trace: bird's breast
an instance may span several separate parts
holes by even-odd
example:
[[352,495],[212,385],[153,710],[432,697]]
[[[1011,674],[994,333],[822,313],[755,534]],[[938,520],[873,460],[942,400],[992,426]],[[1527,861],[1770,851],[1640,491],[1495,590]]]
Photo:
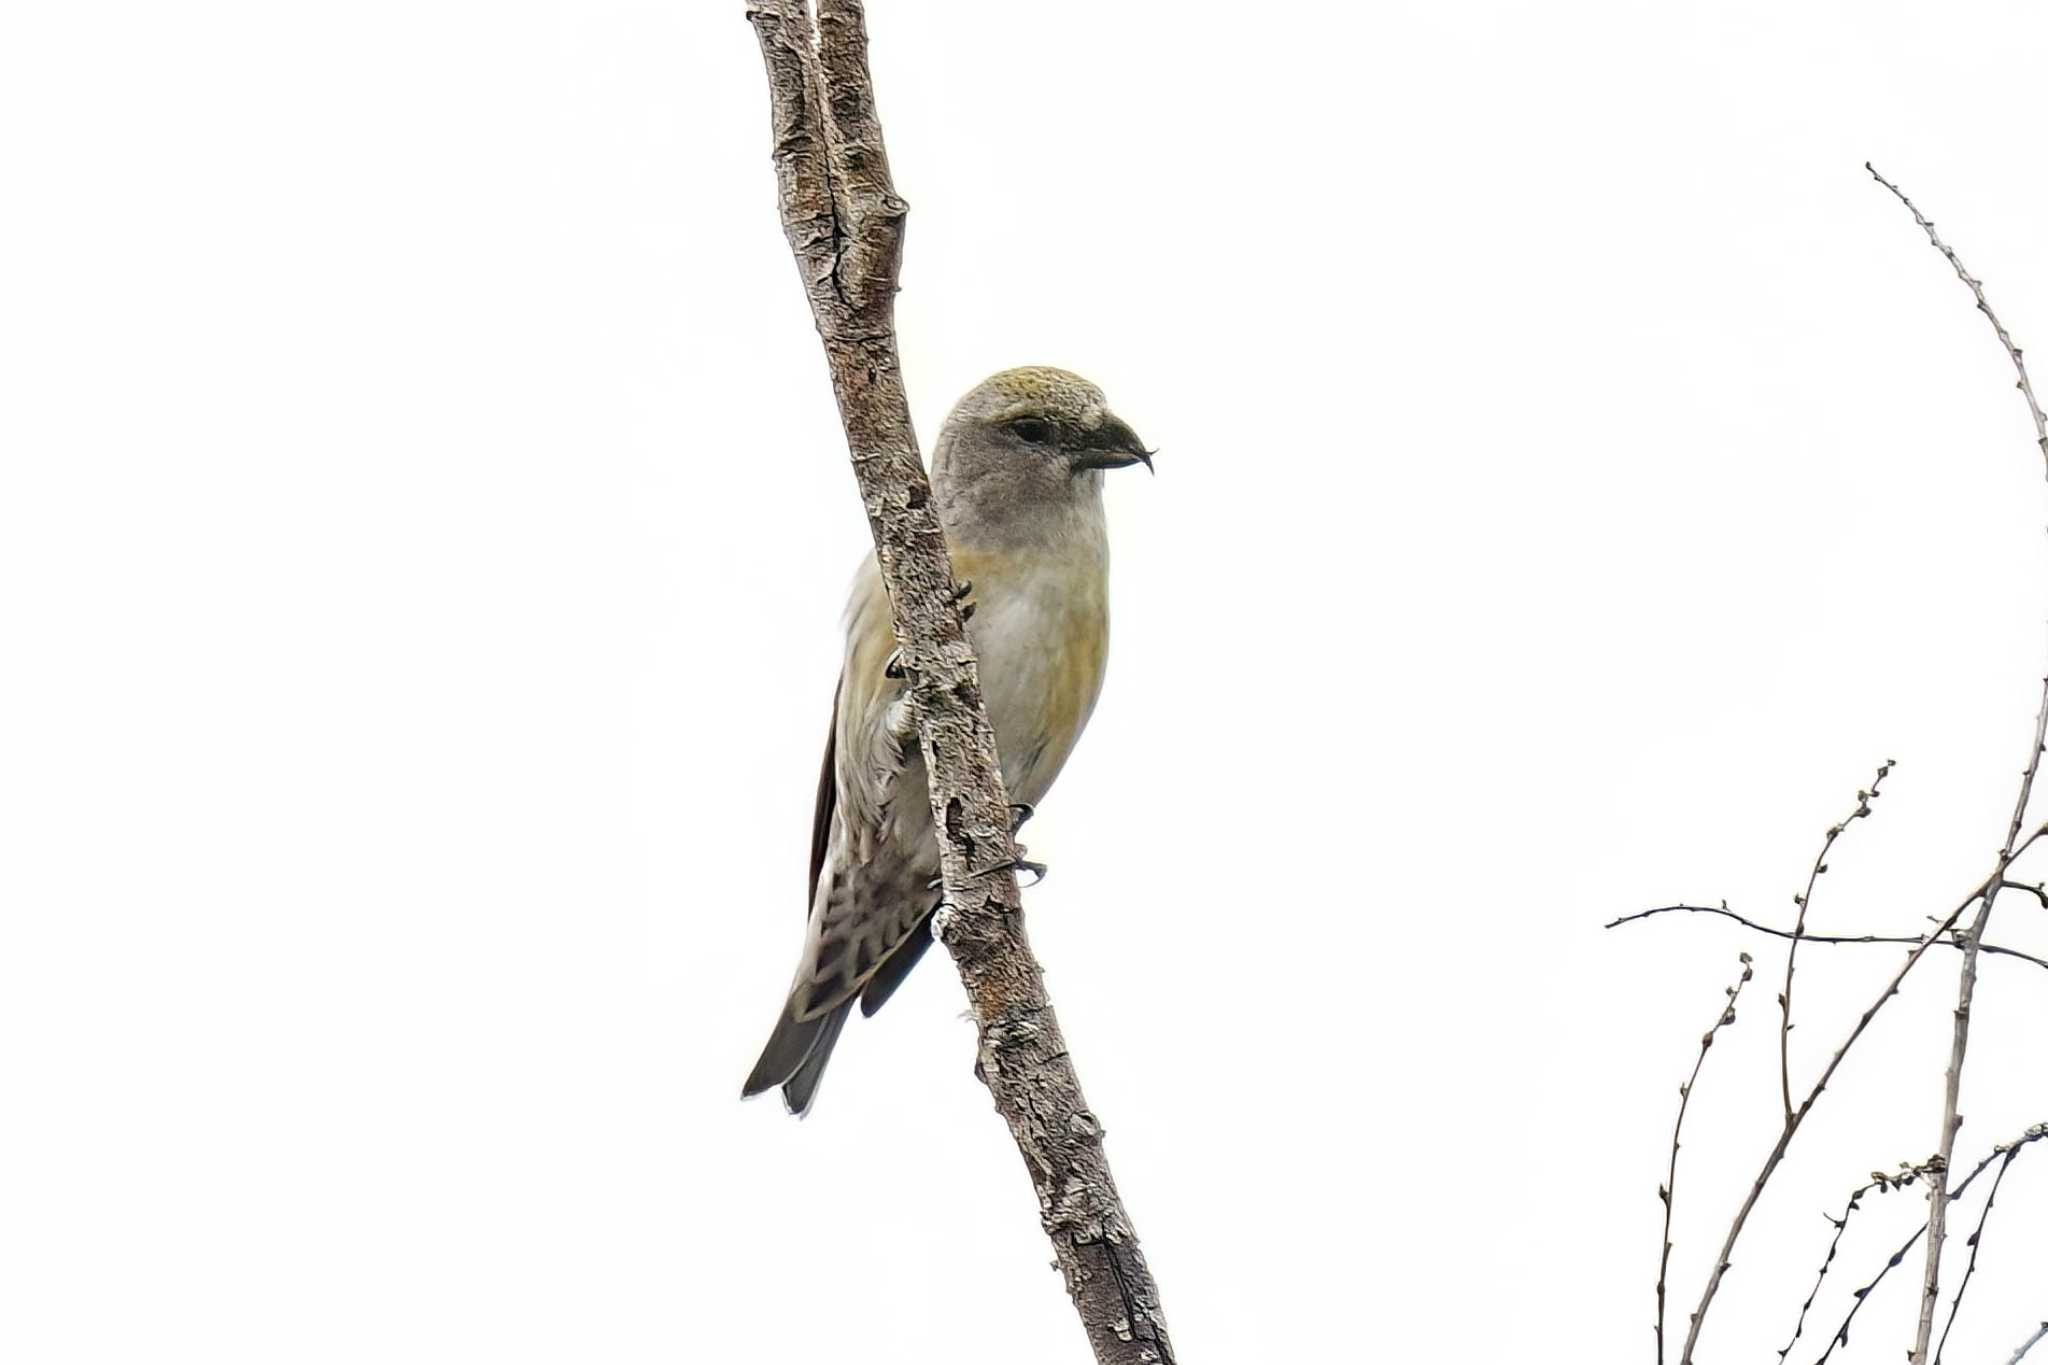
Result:
[[1105,673],[1108,637],[1106,564],[1095,554],[971,553],[955,553],[956,573],[972,583],[975,613],[968,626],[979,660],[979,675],[1013,800],[1035,803],[1045,794],[1084,728],[1099,695]]

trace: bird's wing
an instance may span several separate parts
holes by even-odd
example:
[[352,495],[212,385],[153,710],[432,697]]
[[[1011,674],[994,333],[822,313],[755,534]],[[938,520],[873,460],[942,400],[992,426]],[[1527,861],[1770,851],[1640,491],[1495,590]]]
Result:
[[937,899],[929,887],[937,862],[919,759],[891,731],[889,711],[903,695],[903,683],[886,675],[895,644],[886,595],[872,559],[856,581],[846,623],[846,652],[835,708],[828,775],[822,775],[813,834],[813,894],[804,957],[791,998],[794,1017],[805,1021],[852,999],[919,926]]
[[809,864],[806,916],[815,903],[818,883],[828,850],[833,819],[837,808],[836,758],[840,692],[843,686],[843,677],[841,687],[835,687],[832,713],[815,800]]
[[869,555],[855,581],[845,619],[845,651],[839,691],[835,700],[834,737],[837,790],[835,799],[842,814],[846,843],[837,856],[843,865],[871,862],[884,835],[902,766],[901,749],[888,733],[887,710],[903,694],[902,682],[887,677],[888,660],[896,647],[886,594],[874,557]]

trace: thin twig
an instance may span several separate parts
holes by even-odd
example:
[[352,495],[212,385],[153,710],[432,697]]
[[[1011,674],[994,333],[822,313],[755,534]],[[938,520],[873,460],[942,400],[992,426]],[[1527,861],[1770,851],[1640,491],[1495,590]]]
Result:
[[2048,735],[2048,678],[2044,678],[2044,692],[2037,715],[2028,764],[2021,780],[2015,811],[2000,859],[1998,876],[1987,886],[1972,924],[1960,937],[1965,944],[1954,1017],[1950,1060],[1945,1076],[1939,1155],[1942,1163],[1929,1182],[1929,1228],[1920,1311],[1913,1350],[1909,1358],[1911,1365],[1926,1365],[1934,1311],[1938,1301],[1941,1251],[1946,1232],[1946,1213],[1950,1197],[1946,1184],[1946,1168],[1953,1155],[1954,1140],[1962,1122],[1959,1106],[1961,1076],[1965,1060],[1981,940],[2000,889],[2005,884],[2004,873],[2016,855],[2016,848]]
[[1691,1365],[1699,1334],[1722,1281],[1731,1264],[1730,1258],[1748,1219],[1769,1180],[1780,1165],[1796,1133],[1847,1056],[1888,1001],[1899,992],[1904,979],[1923,958],[1927,952],[1982,897],[1999,874],[1994,872],[1920,940],[1874,1001],[1864,1011],[1804,1099],[1785,1123],[1734,1217],[1706,1283],[1698,1307],[1693,1311],[1680,1365]]
[[[1681,912],[1720,916],[1758,932],[1782,939],[1794,938],[1791,932],[1751,920],[1729,909],[1726,905],[1712,906],[1679,903],[1644,910],[1617,918],[1603,927],[1610,928],[1662,914]],[[1827,945],[1912,945],[1922,942],[1921,936],[1887,935],[1824,935],[1805,933],[1796,936],[1800,942]],[[2048,970],[2048,959],[2000,945],[1986,943],[1979,946],[1981,953],[2011,957]],[[1953,935],[1937,940],[1941,946],[1962,950],[1963,944]],[[2040,895],[2038,888],[2007,882],[2005,888]]]
[[1913,1168],[1906,1166],[1902,1176],[1890,1176],[1883,1172],[1873,1172],[1873,1179],[1852,1191],[1839,1218],[1823,1213],[1835,1230],[1814,1283],[1801,1307],[1791,1338],[1777,1353],[1781,1362],[1787,1357],[1803,1334],[1805,1321],[1834,1263],[1851,1217],[1860,1210],[1863,1197],[1874,1189],[1888,1192],[1909,1183],[1913,1177]]
[[2015,1144],[2007,1150],[1991,1185],[1976,1228],[1967,1242],[1970,1253],[1964,1276],[1959,1284],[1940,1338],[1934,1349],[1934,1365],[1940,1365],[1947,1340],[1952,1329],[1968,1286],[1976,1271],[1983,1232],[2005,1176],[2025,1144]]
[[[2048,835],[2048,823],[2045,823],[2031,832],[2019,845],[2013,852],[2014,863],[2037,842]],[[2039,893],[2039,888],[2029,887],[2027,889]],[[2048,904],[2048,900],[2044,900],[2044,904]]]
[[1846,1346],[1853,1320],[1878,1286],[1891,1270],[1898,1267],[1927,1230],[1924,1221],[1903,1244],[1892,1253],[1875,1277],[1852,1293],[1852,1305],[1827,1346],[1815,1360],[1814,1365],[1825,1365],[1837,1347]]
[[[1945,1073],[1939,1152],[1944,1167],[1952,1156],[1955,1136],[1962,1122],[1959,1107],[1962,1074],[1966,1058],[1979,948],[2000,891],[2005,884],[2005,870],[2017,855],[2019,841],[2048,732],[2048,679],[2044,679],[2044,694],[2037,717],[2033,741],[2000,859],[1999,874],[1987,888],[1971,925],[1959,936],[1965,946],[1954,1017],[1949,1064]],[[2021,352],[1992,308],[1982,286],[1904,192],[1866,163],[1872,178],[1898,198],[1969,289],[2012,362],[2036,432],[2038,447],[2048,468],[2048,418],[2036,400]],[[1930,1208],[1921,1304],[1910,1365],[1926,1365],[1939,1292],[1940,1264],[1946,1233],[1946,1207],[1949,1201],[1944,1170],[1937,1169],[1927,1191]]]
[[[1927,1230],[1928,1224],[1925,1220],[1891,1256],[1873,1279],[1854,1292],[1854,1303],[1832,1338],[1828,1347],[1813,1364],[1824,1365],[1836,1348],[1847,1344],[1849,1330],[1854,1318],[1873,1292],[1891,1270],[1899,1265]],[[2048,1124],[2035,1124],[2019,1138],[1994,1147],[1951,1192],[1950,1199],[1960,1198],[1981,1174],[1994,1162],[2020,1148],[2048,1137]],[[1907,1175],[1894,1182],[1894,1188],[1910,1184],[1914,1178],[1926,1176],[1931,1185],[1938,1174],[1932,1170],[1938,1156],[1921,1165],[1907,1168]]]
[[2048,1320],[2044,1320],[2036,1331],[2020,1344],[2010,1357],[2006,1365],[2018,1365],[2040,1341],[2048,1337]]
[[[1706,1283],[1698,1306],[1693,1312],[1680,1365],[1692,1365],[1694,1351],[1704,1320],[1730,1264],[1729,1258],[1762,1191],[1782,1161],[1798,1129],[1851,1050],[1887,1002],[1899,991],[1905,978],[1922,959],[1929,948],[1944,941],[1964,915],[1998,884],[2013,860],[2048,833],[2048,824],[2043,824],[2011,850],[2010,856],[2002,855],[1998,865],[1961,903],[1935,923],[1927,935],[1913,942],[1913,949],[1874,1002],[1864,1011],[1779,1136],[1733,1218],[1720,1253]],[[2041,736],[2037,724],[2037,759]]]
[[1666,1284],[1669,1260],[1673,1246],[1671,1234],[1681,1133],[1689,1102],[1708,1054],[1720,1029],[1735,1023],[1737,1003],[1742,990],[1754,975],[1751,955],[1744,951],[1740,956],[1741,972],[1736,984],[1724,989],[1726,1000],[1712,1025],[1701,1037],[1698,1054],[1688,1079],[1680,1088],[1681,1101],[1675,1117],[1666,1182],[1658,1190],[1665,1210],[1658,1278],[1656,1285],[1656,1336],[1658,1365],[1663,1365],[1665,1357],[1666,1315]]
[[1954,251],[1937,236],[1934,223],[1923,216],[1917,207],[1897,186],[1878,173],[1870,162],[1865,162],[1865,169],[1880,184],[1896,196],[1927,235],[1933,246],[1945,256],[1962,282],[1972,290],[1978,309],[1983,312],[2015,367],[2018,377],[2016,386],[2025,398],[2044,460],[2044,468],[2048,468],[2048,417],[2037,402],[2024,362],[2022,349],[2017,346],[1991,307],[1980,280],[1970,274]]
[[1853,1303],[1828,1345],[1816,1359],[1813,1365],[1825,1365],[1837,1347],[1848,1345],[1850,1327],[1854,1318],[1889,1272],[1901,1264],[1906,1256],[1925,1233],[1927,1224],[1923,1222],[1904,1243],[1894,1251],[1873,1279],[1852,1292]]
[[1871,786],[1857,792],[1857,806],[1845,820],[1830,826],[1812,866],[1804,891],[1794,898],[1798,910],[1786,952],[1784,985],[1777,1000],[1781,1010],[1779,1050],[1782,1110],[1786,1122],[1791,1122],[1792,1108],[1789,1073],[1789,1036],[1793,1026],[1792,1014],[1794,973],[1798,948],[1805,931],[1806,918],[1819,876],[1828,870],[1827,860],[1833,847],[1851,822],[1871,815],[1871,802],[1879,796],[1882,782],[1896,764],[1887,759],[1877,770]]

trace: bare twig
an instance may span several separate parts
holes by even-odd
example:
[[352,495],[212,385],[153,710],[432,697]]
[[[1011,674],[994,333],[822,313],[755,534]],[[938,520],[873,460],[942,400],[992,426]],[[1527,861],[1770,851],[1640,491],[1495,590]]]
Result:
[[[1850,1327],[1854,1318],[1883,1279],[1903,1261],[1927,1230],[1928,1222],[1924,1219],[1910,1237],[1891,1255],[1874,1278],[1853,1293],[1854,1302],[1827,1347],[1813,1365],[1824,1365],[1837,1347],[1846,1346]],[[1995,1146],[1950,1193],[1951,1201],[1961,1197],[1975,1181],[1993,1162],[2003,1158],[2009,1163],[2012,1153],[2023,1147],[2048,1137],[2048,1124],[2035,1124],[2013,1141]],[[1936,1157],[1920,1165],[1906,1167],[1902,1176],[1891,1181],[1891,1189],[1911,1185],[1916,1178],[1926,1178],[1931,1183],[1938,1177],[1933,1168],[1940,1158]],[[1947,1174],[1945,1170],[1937,1174],[1942,1178]]]
[[1737,1006],[1742,989],[1754,976],[1751,956],[1745,952],[1740,954],[1741,972],[1736,984],[1724,989],[1726,1000],[1712,1025],[1701,1037],[1698,1054],[1688,1079],[1680,1088],[1681,1100],[1674,1123],[1667,1179],[1659,1189],[1659,1196],[1664,1208],[1664,1222],[1658,1279],[1656,1285],[1656,1333],[1658,1365],[1663,1365],[1665,1352],[1668,1263],[1672,1249],[1671,1232],[1677,1183],[1676,1178],[1683,1125],[1690,1099],[1708,1054],[1720,1029],[1735,1023]]
[[1870,1007],[1866,1008],[1804,1099],[1788,1118],[1734,1217],[1692,1317],[1680,1365],[1691,1365],[1698,1337],[1730,1263],[1730,1256],[1761,1194],[1782,1161],[1796,1133],[1847,1056],[1888,1001],[1897,994],[1905,978],[1935,944],[1980,900],[2000,873],[1994,872],[1919,941]]
[[2008,1360],[2007,1365],[2019,1365],[2035,1346],[2048,1336],[2048,1320],[2044,1320],[2036,1331],[2020,1344]]
[[[1911,951],[1874,1002],[1862,1013],[1800,1104],[1793,1105],[1789,1074],[1789,1033],[1793,1025],[1792,989],[1798,944],[1809,941],[1875,942],[1881,937],[1842,938],[1806,934],[1805,919],[1814,884],[1844,826],[1831,827],[1808,883],[1793,930],[1784,932],[1751,922],[1723,907],[1669,906],[1622,918],[1616,924],[1675,910],[1722,915],[1745,925],[1789,940],[1785,989],[1781,995],[1780,1068],[1783,1126],[1731,1222],[1692,1317],[1679,1365],[1691,1365],[1699,1337],[1746,1223],[1800,1128],[1845,1059],[1904,980],[1937,942],[1962,950],[1963,958],[1938,1152],[1913,1172],[1926,1178],[1929,1191],[1928,1242],[1922,1304],[1912,1363],[1926,1365],[1950,1192],[1948,1174],[1960,1118],[1957,1108],[1978,959],[1987,949],[1983,933],[2001,890],[2017,885],[2007,875],[2015,860],[2048,831],[2047,825],[2020,839],[2048,733],[2048,679],[2044,679],[2044,694],[2007,837],[1992,872],[1924,936],[1910,940]],[[2020,352],[1991,308],[1981,286],[1907,198],[1866,163],[1871,175],[1898,197],[1971,290],[2015,366],[2044,459],[2048,464],[2048,419],[2037,402]],[[1813,1295],[1809,1295],[1792,1339],[1796,1342]],[[2048,890],[2032,888],[2037,900],[2048,907]],[[1868,815],[1867,798],[1860,796],[1856,816]],[[1911,1246],[1910,1241],[1885,1268],[1898,1264]],[[1966,929],[1957,927],[1973,909],[1977,912]],[[1876,1284],[1858,1292],[1858,1307]],[[1828,1258],[1839,1244],[1842,1221]]]
[[[1816,1359],[1813,1365],[1825,1365],[1836,1349],[1847,1345],[1851,1326],[1855,1317],[1890,1271],[1900,1265],[1927,1230],[1924,1221],[1903,1244],[1892,1253],[1875,1277],[1853,1292],[1851,1306],[1828,1345]],[[1923,1172],[1925,1168],[1916,1168],[1915,1176]],[[1909,1179],[1902,1184],[1911,1184]]]
[[[2014,863],[2038,841],[2048,836],[2048,822],[2031,831],[2012,853]],[[2043,896],[2042,888],[2030,886],[2026,890]],[[2048,895],[2044,895],[2044,905],[2048,905]],[[2009,882],[2008,887],[2016,885]]]
[[1789,1072],[1789,1037],[1793,1027],[1792,1013],[1794,973],[1798,948],[1804,934],[1806,919],[1818,878],[1828,870],[1827,860],[1833,847],[1851,822],[1871,815],[1871,802],[1879,797],[1882,782],[1895,765],[1887,759],[1877,770],[1870,788],[1857,791],[1857,806],[1848,817],[1829,828],[1814,862],[1804,892],[1794,897],[1798,910],[1786,952],[1784,985],[1777,1000],[1781,1010],[1779,1049],[1782,1110],[1787,1124],[1793,1119]]
[[[2006,885],[2005,870],[2017,855],[2019,841],[2048,732],[2048,679],[2044,679],[2044,692],[2031,747],[2001,855],[1998,876],[1987,886],[1971,925],[1958,936],[1964,944],[1948,1067],[1945,1073],[1939,1152],[1944,1167],[1952,1156],[1955,1136],[1962,1122],[1959,1106],[1962,1073],[1966,1059],[1979,949],[2000,890]],[[1898,198],[1969,289],[2015,367],[2018,388],[2025,399],[2045,463],[2048,467],[2048,419],[2036,400],[2021,352],[1992,308],[1979,280],[1970,274],[1957,255],[1937,234],[1935,227],[1898,187],[1865,163],[1873,178]],[[1939,1292],[1940,1264],[1946,1233],[1947,1192],[1944,1172],[1938,1169],[1927,1190],[1930,1209],[1921,1304],[1910,1365],[1926,1365]]]
[[[2033,896],[2043,908],[2048,908],[2048,888],[2038,885],[2021,883],[2008,880],[2001,883],[2001,890],[2009,891]],[[1994,951],[1991,945],[1981,945],[1981,951],[1989,952]]]
[[[1757,932],[1783,939],[1795,938],[1793,932],[1751,920],[1726,907],[1679,903],[1644,910],[1617,918],[1603,927],[1610,928],[1659,915],[1677,912],[1720,916]],[[1824,935],[1805,933],[1796,936],[1800,942],[1827,945],[1912,945],[1922,942],[1922,936],[1888,935]],[[1979,952],[2010,957],[2048,970],[2048,959],[1997,944],[1979,944]],[[1964,945],[1953,935],[1937,939],[1938,944],[1961,951]],[[2004,888],[2040,895],[2039,888],[2007,882]]]
[[1008,1125],[1036,1189],[1042,1223],[1099,1363],[1172,1365],[1173,1357],[1156,1290],[1103,1152],[1103,1126],[1086,1104],[1023,926],[1009,804],[946,545],[914,435],[899,362],[893,311],[907,206],[893,188],[876,111],[861,0],[817,0],[815,25],[806,0],[749,0],[746,10],[764,58],[771,100],[773,155],[782,221],[823,346],[888,596],[928,779],[947,906],[934,923],[961,973],[978,1029],[978,1071]]
[[1923,216],[1910,199],[1894,184],[1877,172],[1871,163],[1865,162],[1865,169],[1880,184],[1896,196],[1927,235],[1932,245],[1945,256],[1962,282],[1972,290],[1978,308],[1986,317],[2015,367],[2018,376],[2016,386],[2025,398],[2044,460],[2044,468],[2048,468],[2048,417],[2037,402],[2024,364],[2023,351],[2015,343],[1991,307],[1980,280],[1970,275],[1957,255],[1936,233],[1935,224]]
[[1983,1232],[2003,1181],[2014,1160],[2023,1148],[2025,1143],[2016,1143],[2007,1149],[1989,1190],[1976,1228],[1967,1242],[1970,1252],[1964,1276],[1958,1286],[1940,1338],[1934,1349],[1934,1365],[1939,1365],[1963,1298],[1977,1267]]
[[1788,1356],[1802,1335],[1808,1315],[1836,1258],[1851,1217],[1860,1209],[1863,1197],[1873,1190],[1888,1191],[1910,1184],[1916,1173],[1911,1165],[1903,1165],[1901,1175],[1892,1176],[1882,1172],[1873,1172],[1873,1179],[1851,1192],[1839,1218],[1823,1213],[1835,1230],[1813,1285],[1802,1305],[1791,1338],[1777,1353],[1781,1361]]

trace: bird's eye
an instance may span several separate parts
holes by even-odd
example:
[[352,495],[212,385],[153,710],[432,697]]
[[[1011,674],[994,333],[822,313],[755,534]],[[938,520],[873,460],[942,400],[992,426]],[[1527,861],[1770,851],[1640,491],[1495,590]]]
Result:
[[1010,430],[1022,440],[1032,444],[1048,444],[1054,439],[1055,431],[1052,423],[1040,418],[1026,417],[1014,420],[1009,424]]

